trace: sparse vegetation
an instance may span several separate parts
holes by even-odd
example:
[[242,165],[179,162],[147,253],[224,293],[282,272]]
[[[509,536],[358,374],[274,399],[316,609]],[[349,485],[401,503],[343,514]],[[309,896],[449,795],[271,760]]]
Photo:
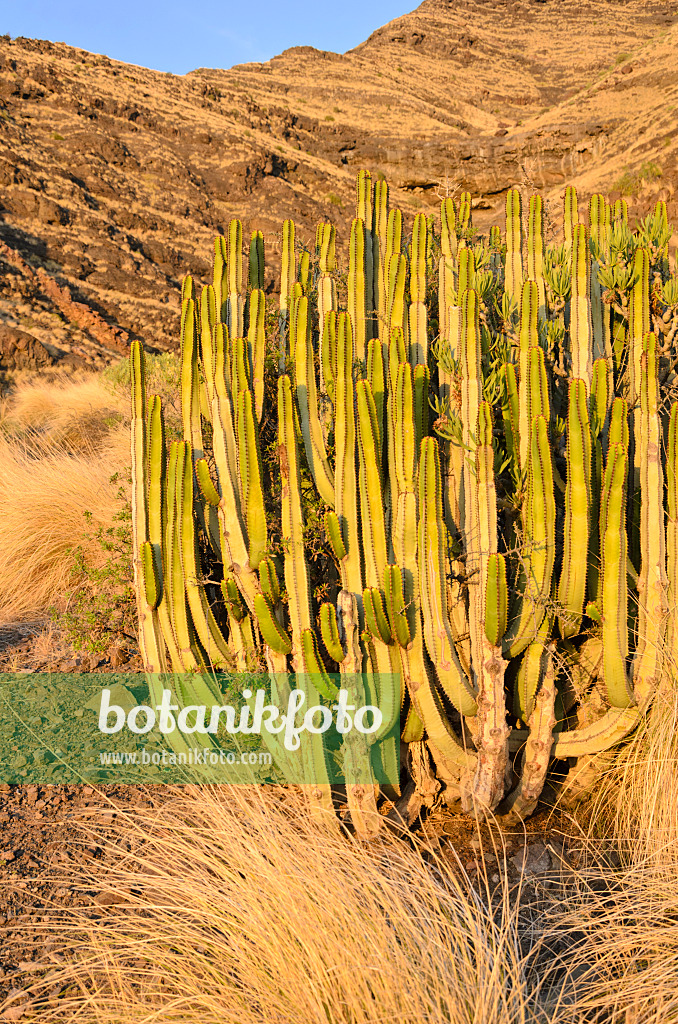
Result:
[[108,527],[100,523],[92,534],[93,514],[87,509],[83,514],[86,526],[82,540],[68,550],[72,560],[67,588],[61,607],[50,607],[50,616],[61,629],[65,638],[75,651],[91,654],[105,654],[115,642],[136,643],[136,610],[133,587],[132,562],[131,519],[129,496],[130,477],[128,469],[121,473],[114,473],[109,480],[118,509],[112,515],[113,522]]
[[645,161],[638,170],[632,171],[627,168],[619,179],[612,186],[613,190],[619,192],[623,195],[637,195],[645,184],[650,183],[662,177],[662,169],[655,161]]

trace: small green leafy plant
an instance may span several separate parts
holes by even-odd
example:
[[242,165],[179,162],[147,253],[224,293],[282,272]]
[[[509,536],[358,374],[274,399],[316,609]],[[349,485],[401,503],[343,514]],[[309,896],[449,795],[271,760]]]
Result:
[[[123,479],[118,472],[111,477],[111,484],[119,484],[116,496],[119,507],[113,518],[115,523],[108,527],[99,526],[95,534],[86,536],[88,541],[94,541],[105,554],[103,564],[93,565],[81,543],[72,548],[71,587],[65,612],[60,613],[53,607],[51,615],[63,629],[66,638],[75,651],[91,654],[103,654],[116,642],[136,642],[136,615],[132,565],[131,509],[128,492],[131,477],[128,470]],[[86,511],[85,517],[89,524],[92,520],[92,514]]]

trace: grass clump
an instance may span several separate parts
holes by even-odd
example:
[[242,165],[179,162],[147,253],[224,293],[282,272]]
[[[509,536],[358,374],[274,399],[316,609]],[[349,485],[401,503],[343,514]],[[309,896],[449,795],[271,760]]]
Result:
[[116,527],[120,503],[117,494],[120,484],[113,478],[129,465],[129,431],[126,395],[118,394],[98,374],[74,379],[65,378],[24,384],[8,399],[0,420],[0,624],[46,617],[49,607],[63,609],[72,581],[74,549],[79,546],[84,558],[91,567],[103,566],[107,556],[96,536]]
[[160,806],[131,814],[122,829],[139,851],[121,857],[122,841],[103,885],[112,898],[125,900],[97,921],[77,909],[48,920],[70,946],[68,966],[51,973],[50,986],[65,985],[64,997],[32,1019],[126,1024],[143,1020],[183,1024],[361,1024],[392,1020],[404,1024],[525,1024],[533,1020],[526,980],[526,965],[516,925],[515,904],[500,896],[491,910],[487,895],[469,889],[466,879],[444,869],[441,859],[432,870],[421,851],[388,836],[368,850],[335,828],[335,818],[311,818],[301,793],[232,785],[209,790],[188,787]]
[[637,195],[645,184],[658,180],[662,177],[662,169],[655,161],[645,161],[638,170],[632,171],[627,168],[619,179],[612,185],[613,190],[619,192],[623,195]]

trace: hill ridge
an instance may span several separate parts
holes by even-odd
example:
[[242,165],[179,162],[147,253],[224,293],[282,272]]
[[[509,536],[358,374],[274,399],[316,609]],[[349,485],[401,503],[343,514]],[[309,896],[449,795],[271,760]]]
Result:
[[[363,43],[344,54],[296,46],[264,63],[195,71],[179,76],[127,64],[61,44],[29,39],[0,40],[0,241],[18,256],[12,263],[0,254],[0,352],[3,328],[23,331],[47,345],[54,358],[67,352],[72,361],[96,365],[116,355],[109,338],[140,337],[156,349],[175,346],[180,277],[190,269],[199,279],[207,277],[212,238],[235,216],[265,232],[268,287],[277,267],[276,235],[285,216],[295,217],[299,237],[311,243],[318,220],[334,219],[343,240],[353,214],[354,172],[364,165],[392,183],[392,204],[402,206],[408,225],[417,209],[435,210],[444,193],[470,189],[479,228],[502,221],[503,194],[512,185],[541,190],[556,225],[562,187],[573,180],[585,200],[592,191],[630,191],[631,213],[642,214],[661,195],[675,221],[678,10],[665,3],[612,0],[464,0],[460,3],[426,0],[418,8],[375,30]],[[58,305],[37,276],[22,272],[20,262],[37,268],[111,331],[93,331]]]

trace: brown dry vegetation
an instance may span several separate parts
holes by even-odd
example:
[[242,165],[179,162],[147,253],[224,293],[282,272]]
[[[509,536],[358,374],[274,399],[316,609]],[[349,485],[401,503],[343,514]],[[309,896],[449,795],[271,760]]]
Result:
[[[87,558],[95,563],[104,557],[100,547],[91,538],[99,527],[109,527],[116,510],[115,487],[110,478],[129,464],[129,438],[125,420],[125,401],[99,378],[90,375],[74,379],[62,378],[26,381],[4,405],[0,427],[0,624],[44,618],[49,608],[62,600],[68,588],[75,544],[83,545]],[[92,513],[89,525],[85,513]]]
[[[450,851],[415,834],[409,842],[387,837],[366,848],[334,828],[334,819],[310,818],[300,794],[239,787],[176,790],[155,805],[124,813],[106,840],[92,824],[87,834],[111,854],[105,870],[76,868],[57,877],[58,883],[98,898],[72,909],[49,911],[35,928],[49,938],[51,953],[21,979],[23,986],[5,1005],[42,1024],[76,1020],[95,1024],[150,1022],[193,1024],[376,1024],[382,1020],[414,1024],[582,1024],[591,1020],[628,1024],[660,1024],[678,1015],[678,886],[675,738],[664,726],[678,715],[678,691],[674,691],[610,768],[603,803],[607,809],[633,804],[636,815],[593,813],[588,836],[580,837],[581,862],[530,887],[511,887],[505,868],[497,885],[467,875]],[[654,767],[648,778],[635,774],[650,755]]]

